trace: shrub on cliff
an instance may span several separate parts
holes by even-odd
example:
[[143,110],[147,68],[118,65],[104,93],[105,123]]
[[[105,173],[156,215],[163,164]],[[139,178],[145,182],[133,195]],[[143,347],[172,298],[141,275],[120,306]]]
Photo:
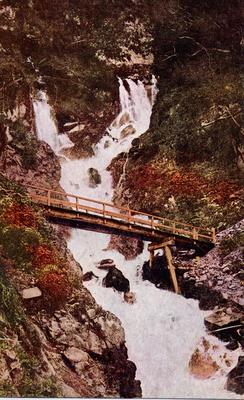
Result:
[[16,291],[11,285],[6,276],[3,269],[3,267],[0,263],[0,310],[3,314],[7,322],[15,327],[25,319],[25,315],[21,303],[19,296]]
[[11,144],[12,146],[20,156],[23,167],[27,169],[32,168],[33,170],[37,164],[37,141],[35,137],[30,133],[28,128],[22,123],[23,122],[19,120],[13,123],[10,123],[11,129],[11,134],[13,137],[13,141]]
[[52,248],[47,244],[44,243],[42,244],[37,243],[37,245],[33,244],[28,248],[29,254],[30,252],[32,262],[32,266],[36,269],[40,269],[44,268],[48,265],[52,264],[56,264],[58,262],[58,258],[53,248]]
[[50,309],[54,309],[64,304],[71,294],[72,290],[71,286],[66,275],[55,272],[48,272],[41,275],[38,281],[38,285],[44,294],[46,307]]
[[5,209],[2,217],[8,225],[15,225],[19,227],[23,227],[23,226],[31,228],[37,228],[38,225],[37,218],[33,210],[30,206],[26,204],[12,203],[10,206]]
[[236,232],[234,235],[223,238],[220,243],[220,250],[222,255],[225,256],[227,255],[238,248],[244,248],[244,232]]
[[22,268],[29,269],[31,266],[31,256],[28,250],[29,245],[38,244],[42,241],[41,235],[35,230],[31,228],[19,227],[14,226],[10,225],[5,225],[0,223],[0,244],[6,256],[13,260],[18,268]]

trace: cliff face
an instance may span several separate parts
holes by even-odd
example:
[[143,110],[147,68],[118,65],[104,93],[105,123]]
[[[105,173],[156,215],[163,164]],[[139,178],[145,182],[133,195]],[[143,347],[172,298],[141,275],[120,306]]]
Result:
[[152,19],[153,29],[154,72],[158,79],[159,91],[152,115],[151,128],[134,143],[129,155],[129,159],[126,164],[123,188],[119,188],[118,201],[130,206],[199,225],[214,226],[219,229],[227,227],[241,219],[243,214],[243,139],[241,105],[241,53],[243,44],[240,31],[240,2],[224,1],[219,4],[208,1],[198,3],[184,0],[179,2],[173,1],[159,4],[148,11]]
[[[158,79],[159,93],[153,112],[151,127],[140,139],[135,139],[128,158],[123,154],[111,164],[116,191],[115,200],[120,204],[201,225],[215,226],[220,229],[238,221],[243,213],[243,196],[242,185],[243,161],[240,70],[240,55],[243,44],[240,35],[241,1],[189,1],[118,1],[115,7],[112,1],[51,1],[4,1],[0,5],[0,195],[0,396],[34,396],[135,397],[141,395],[140,384],[135,378],[135,365],[127,359],[123,327],[116,317],[100,308],[82,284],[82,269],[74,260],[62,238],[69,231],[58,231],[45,222],[41,213],[31,205],[23,187],[33,184],[60,190],[60,164],[50,148],[36,139],[32,105],[32,100],[40,88],[46,90],[56,115],[59,133],[66,132],[75,144],[70,153],[71,158],[92,156],[92,147],[102,136],[118,110],[116,76],[133,77],[153,71]],[[202,282],[206,274],[213,287],[222,287],[228,275],[239,273],[239,250],[234,248],[234,261],[214,250],[199,269],[197,279]],[[139,243],[133,243],[125,252],[120,241],[113,238],[110,245],[125,254],[142,250]],[[234,276],[233,288],[227,287],[229,298],[240,283],[239,275]],[[154,57],[153,65],[149,66],[143,61],[152,52]],[[134,52],[143,56],[139,61],[130,62]],[[215,279],[220,264],[222,270],[219,279]]]
[[0,396],[35,396],[101,397],[128,397],[141,396],[140,383],[135,380],[135,365],[127,359],[124,331],[119,320],[112,314],[101,309],[82,284],[82,269],[74,260],[62,236],[44,220],[41,212],[32,207],[23,188],[1,175],[0,182],[0,264],[1,268],[0,281],[0,314],[1,334],[0,357]]
[[[103,135],[118,109],[116,87],[116,73],[119,69],[119,61],[124,59],[126,55],[124,44],[129,48],[133,45],[133,32],[124,33],[122,27],[130,14],[130,7],[123,2],[113,9],[110,3],[83,2],[47,2],[31,1],[15,2],[2,1],[0,8],[0,51],[2,55],[0,63],[1,108],[0,117],[0,203],[0,316],[1,332],[0,355],[0,396],[32,396],[141,397],[140,382],[135,380],[136,366],[128,360],[123,329],[119,320],[110,313],[102,310],[82,284],[82,269],[74,260],[63,238],[70,232],[51,227],[36,208],[31,205],[24,188],[30,185],[50,187],[59,190],[60,168],[58,160],[48,145],[37,141],[32,103],[39,89],[46,90],[55,112],[59,133],[67,132],[75,144],[68,156],[83,157],[93,154],[92,147]],[[136,17],[129,17],[132,24]]]

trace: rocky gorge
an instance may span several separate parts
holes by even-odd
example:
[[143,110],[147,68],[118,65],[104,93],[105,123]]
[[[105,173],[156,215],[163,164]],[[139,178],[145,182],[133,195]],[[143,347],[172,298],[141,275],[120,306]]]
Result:
[[[197,4],[189,0],[157,2],[154,6],[146,1],[118,1],[115,7],[105,0],[88,2],[29,2],[2,1],[0,15],[2,26],[0,34],[1,52],[4,56],[0,63],[1,73],[0,166],[0,327],[0,396],[43,397],[214,397],[236,398],[243,393],[243,221],[243,177],[243,158],[239,79],[241,46],[239,2],[224,2],[221,6],[208,1]],[[152,270],[148,269],[147,243],[134,239],[55,226],[47,222],[42,211],[29,200],[27,188],[32,185],[93,197],[135,209],[199,225],[216,226],[218,233],[216,246],[205,255],[184,254],[176,248],[174,258],[182,296],[173,294],[164,254],[158,256]]]

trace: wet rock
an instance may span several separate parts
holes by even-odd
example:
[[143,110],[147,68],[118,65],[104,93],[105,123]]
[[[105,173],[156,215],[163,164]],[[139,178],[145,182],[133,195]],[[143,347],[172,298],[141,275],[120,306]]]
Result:
[[113,260],[111,259],[105,259],[103,260],[99,263],[97,267],[100,269],[107,270],[108,270],[115,267],[115,264]]
[[90,168],[88,169],[89,181],[89,186],[94,188],[95,187],[99,184],[101,184],[101,176],[98,171],[98,170],[94,168]]
[[124,293],[124,299],[127,303],[132,304],[134,304],[136,300],[136,297],[134,293],[132,292],[128,292]]
[[228,350],[232,350],[232,351],[237,349],[239,346],[238,341],[234,340],[230,341],[226,346],[226,347]]
[[240,326],[241,322],[242,322],[243,314],[239,312],[235,312],[229,308],[225,309],[221,309],[216,311],[209,315],[210,316],[205,317],[204,322],[206,326],[213,334],[219,338],[224,341],[239,341],[240,337],[237,331]]
[[144,246],[142,241],[135,238],[126,238],[122,236],[115,235],[111,235],[110,241],[108,247],[109,250],[115,250],[124,255],[125,259],[127,260],[131,260],[135,258],[140,254],[142,253],[143,249]]
[[108,171],[111,173],[112,177],[112,184],[113,188],[116,188],[120,181],[121,184],[121,177],[124,173],[124,167],[128,156],[127,153],[121,152],[123,153],[118,154],[118,156],[112,159],[111,163],[110,164],[107,168],[107,172]]
[[[120,381],[119,390],[121,398],[138,398],[142,397],[142,394],[140,382],[141,381],[135,380],[136,368],[135,364],[131,361],[127,360],[127,352],[124,345],[119,348],[113,348],[109,350],[104,351],[103,356],[104,361],[106,366],[106,372],[109,378],[114,380],[114,377]],[[125,366],[124,370],[120,367]],[[112,365],[111,360],[114,360]]]
[[215,361],[213,360],[209,354],[201,352],[200,351],[199,349],[196,349],[191,358],[189,364],[189,369],[191,374],[195,377],[199,379],[208,379],[214,375],[219,369],[219,367]]
[[240,356],[237,363],[236,367],[231,370],[228,375],[227,384],[227,390],[232,391],[238,394],[244,394],[244,356]]
[[207,329],[213,330],[221,328],[228,327],[235,324],[240,324],[242,316],[242,314],[240,313],[236,313],[228,308],[229,309],[222,309],[215,312],[206,317],[205,318],[205,325],[209,328]]
[[126,111],[121,117],[119,122],[120,126],[121,126],[129,122],[130,117],[128,113]]
[[97,278],[99,277],[95,275],[92,271],[89,271],[87,272],[83,275],[83,281],[89,281],[93,279],[94,278],[98,279]]
[[129,292],[130,290],[130,284],[128,279],[124,277],[123,273],[118,269],[115,267],[113,268],[111,268],[106,276],[103,280],[103,285],[107,287],[112,287],[117,290],[121,292]]
[[150,267],[149,262],[145,262],[143,266],[142,276],[144,280],[148,280],[153,283],[159,288],[172,288],[172,284],[166,258],[163,254],[163,256],[159,256],[155,257],[152,267]]
[[188,279],[184,279],[181,283],[181,291],[183,295],[187,298],[191,298],[199,300],[199,305],[200,309],[207,310],[212,310],[217,304],[219,307],[227,305],[227,301],[222,293],[215,289],[209,286],[209,282],[203,284],[203,283],[198,282],[196,277]]
[[128,126],[124,128],[121,132],[121,138],[124,138],[130,135],[133,135],[136,131],[136,130],[132,125],[128,125]]

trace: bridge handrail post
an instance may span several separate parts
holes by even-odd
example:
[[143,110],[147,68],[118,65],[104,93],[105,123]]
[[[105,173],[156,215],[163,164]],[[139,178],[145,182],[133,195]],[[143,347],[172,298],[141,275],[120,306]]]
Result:
[[105,210],[106,212],[105,207],[106,207],[104,203],[102,204],[103,206],[103,218],[105,218]]
[[211,228],[211,234],[212,240],[215,244],[216,240],[216,232],[215,228]]
[[76,210],[78,213],[79,209],[79,200],[77,196],[76,198]]
[[51,204],[51,191],[50,188],[47,192],[47,204],[49,208]]
[[154,216],[152,216],[151,219],[151,228],[154,229]]
[[192,235],[194,240],[198,240],[198,232],[196,228],[194,226],[192,230]]
[[131,211],[132,210],[128,209],[128,220],[129,224],[131,220]]

